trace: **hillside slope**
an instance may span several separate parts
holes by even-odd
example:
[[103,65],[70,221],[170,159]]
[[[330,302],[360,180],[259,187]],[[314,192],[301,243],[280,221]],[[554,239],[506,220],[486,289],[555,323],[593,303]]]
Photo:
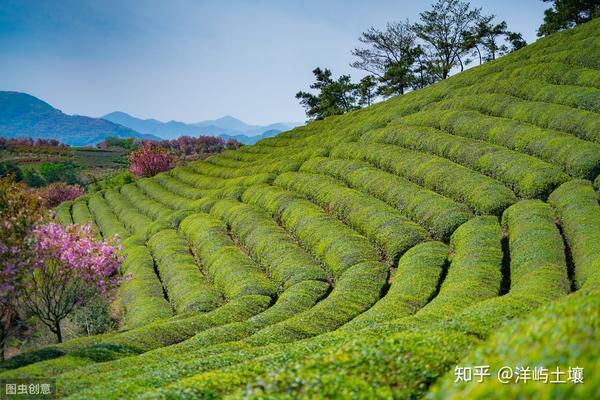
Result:
[[[371,398],[597,398],[600,391],[600,209],[598,192],[600,167],[600,18],[570,31],[550,36],[517,52],[434,85],[346,115],[315,122],[236,151],[232,151],[58,207],[57,216],[63,223],[92,221],[104,236],[119,234],[125,238],[126,271],[134,277],[120,289],[125,323],[122,332],[79,339],[19,356],[2,364],[1,377],[56,377],[61,395],[71,398],[280,398],[312,397]],[[569,366],[584,368],[584,383],[498,382],[496,374],[502,366],[560,368],[566,381]],[[490,365],[486,383],[455,383],[455,366],[471,367]]]
[[117,137],[133,137],[141,139],[147,139],[158,140],[155,136],[141,134],[127,127],[102,119],[76,115],[68,115],[37,98],[25,93],[16,92],[0,91],[0,136],[8,138],[19,138],[24,137],[48,139],[55,139],[72,146],[78,146],[93,145],[110,136]]

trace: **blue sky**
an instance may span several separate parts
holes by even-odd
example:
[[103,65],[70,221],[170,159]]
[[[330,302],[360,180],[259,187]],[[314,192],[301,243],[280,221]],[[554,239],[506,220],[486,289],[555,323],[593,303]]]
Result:
[[[350,53],[361,33],[370,26],[383,27],[389,21],[409,19],[416,22],[419,12],[428,8],[432,1],[335,0],[305,1],[265,0],[261,1],[123,0],[0,0],[0,90],[22,91],[35,95],[67,113],[98,116],[117,110],[141,117],[192,122],[230,114],[250,123],[263,124],[278,121],[303,121],[304,113],[294,96],[298,90],[306,89],[312,81],[312,69],[317,66],[330,68],[335,74],[350,73],[356,80],[363,75],[348,66],[353,59]],[[529,43],[535,40],[535,32],[548,5],[540,0],[471,0],[472,4],[507,21],[510,30],[521,32]]]

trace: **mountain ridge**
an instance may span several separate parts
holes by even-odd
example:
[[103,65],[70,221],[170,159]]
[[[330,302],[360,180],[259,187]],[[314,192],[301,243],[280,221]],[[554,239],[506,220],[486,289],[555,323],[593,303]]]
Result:
[[140,133],[130,128],[104,119],[78,115],[72,115],[66,114],[42,100],[32,95],[26,93],[13,91],[0,91],[0,135],[9,138],[19,138],[24,137],[48,139],[55,139],[72,146],[83,146],[94,145],[110,136],[123,137],[133,137],[137,139],[159,140],[157,136]]
[[101,118],[133,129],[141,133],[154,135],[166,139],[173,139],[179,136],[184,135],[197,136],[202,135],[217,136],[225,139],[233,138],[245,144],[253,144],[260,139],[267,137],[272,137],[280,132],[289,130],[301,124],[296,122],[279,122],[266,125],[251,125],[229,115],[217,119],[201,121],[193,123],[186,123],[176,120],[172,120],[165,122],[153,118],[145,119],[136,117],[121,111],[115,111],[102,116]]

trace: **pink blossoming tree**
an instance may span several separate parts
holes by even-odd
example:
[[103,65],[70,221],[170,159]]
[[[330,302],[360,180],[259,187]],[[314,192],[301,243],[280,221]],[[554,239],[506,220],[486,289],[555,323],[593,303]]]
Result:
[[131,153],[129,157],[130,165],[130,170],[134,175],[142,177],[148,177],[153,176],[160,172],[165,171],[170,169],[172,164],[172,158],[168,151],[155,142],[147,141],[142,141],[142,142],[138,150]]
[[121,283],[118,273],[122,258],[119,254],[118,238],[106,241],[98,241],[90,225],[69,225],[65,227],[55,223],[37,226],[32,235],[35,259],[24,281],[23,302],[27,311],[36,316],[56,335],[58,342],[62,342],[61,321],[65,318],[79,305],[94,296],[107,293]]
[[72,185],[61,183],[53,183],[38,191],[47,208],[53,208],[65,201],[72,200],[83,195],[84,191],[82,187],[76,184]]

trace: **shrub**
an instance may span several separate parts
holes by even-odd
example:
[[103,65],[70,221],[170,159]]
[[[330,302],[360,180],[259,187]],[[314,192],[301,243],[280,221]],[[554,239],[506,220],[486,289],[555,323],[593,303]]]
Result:
[[482,214],[489,214],[500,215],[503,210],[517,200],[513,192],[505,186],[493,179],[442,158],[390,145],[348,143],[336,146],[331,153],[331,158],[354,159],[366,161],[384,170],[407,178],[414,182],[465,204]]
[[115,325],[115,321],[112,316],[111,301],[104,296],[97,296],[88,300],[86,304],[75,308],[72,314],[69,318],[82,334],[89,336],[104,333],[112,329]]
[[575,276],[577,288],[581,288],[589,277],[597,270],[600,263],[600,207],[598,203],[600,195],[594,191],[589,181],[581,180],[573,180],[562,185],[550,195],[548,202],[555,208],[560,219],[566,240],[570,248],[575,266]]
[[556,166],[527,155],[514,151],[509,150],[501,146],[490,144],[477,140],[449,134],[436,129],[418,126],[407,126],[400,124],[394,124],[381,129],[367,133],[361,138],[362,142],[370,143],[377,142],[402,146],[410,149],[423,151],[447,158],[455,162],[494,178],[502,182],[515,191],[519,196],[527,198],[546,198],[552,190],[570,178]]
[[435,238],[446,241],[454,230],[473,216],[468,207],[413,183],[401,177],[383,171],[361,161],[315,157],[302,164],[301,171],[326,174],[337,178],[343,181],[351,187],[369,194],[384,201],[414,221],[426,227]]
[[191,254],[186,240],[173,229],[167,229],[157,233],[149,239],[148,246],[154,258],[160,278],[173,307],[178,313],[190,311],[206,312],[215,308],[222,302],[218,291],[209,284]]
[[112,189],[108,189],[104,193],[105,200],[118,218],[128,230],[129,232],[143,236],[145,235],[148,228],[149,228],[153,221],[145,215],[138,213],[133,205],[120,193]]
[[60,204],[55,210],[56,214],[55,218],[60,224],[65,225],[71,224],[74,222],[72,218],[71,212],[71,208],[74,202],[70,201],[67,201]]
[[344,326],[343,330],[355,330],[372,325],[376,323],[389,321],[414,314],[426,304],[429,300],[435,296],[438,289],[438,284],[442,282],[446,272],[449,247],[440,242],[431,241],[419,244],[407,251],[400,259],[390,287],[384,297],[368,310]]
[[247,189],[242,196],[242,201],[259,207],[268,212],[281,222],[282,226],[291,233],[324,264],[333,278],[337,280],[351,266],[364,262],[379,261],[380,257],[375,249],[364,236],[359,235],[355,231],[329,215],[324,211],[307,200],[301,198],[293,193],[277,187],[262,185],[256,185]]
[[45,162],[40,164],[39,169],[40,175],[43,180],[48,184],[58,182],[64,182],[68,184],[77,184],[80,180],[77,174],[78,167],[74,164],[70,163],[49,163]]
[[167,150],[153,142],[143,141],[138,150],[134,151],[129,155],[130,167],[130,171],[136,176],[148,177],[153,176],[160,172],[165,171],[171,168],[172,158]]
[[409,124],[429,126],[444,130],[455,135],[467,137],[496,144],[522,153],[529,154],[550,163],[560,166],[565,172],[574,177],[590,179],[600,171],[600,144],[587,142],[565,133],[544,129],[509,119],[485,115],[477,111],[448,109],[450,110],[425,110],[404,118],[403,121]]
[[65,201],[73,200],[80,196],[84,195],[84,191],[82,187],[76,184],[70,185],[63,183],[52,183],[43,189],[39,191],[39,195],[44,199],[45,206],[49,208],[53,208]]
[[307,280],[326,280],[326,274],[322,268],[304,249],[299,246],[287,232],[277,225],[269,215],[256,207],[250,206],[233,199],[226,199],[216,202],[211,211],[212,214],[222,219],[258,262],[263,265],[276,284],[286,288]]
[[243,295],[257,294],[275,297],[276,289],[272,282],[266,278],[257,264],[246,256],[238,246],[232,240],[225,226],[218,220],[205,214],[196,213],[189,216],[180,223],[180,231],[190,240],[197,256],[205,268],[207,275],[224,294],[227,300]]
[[155,220],[167,220],[174,210],[148,197],[139,187],[134,184],[128,184],[120,188],[120,193],[129,200],[131,204],[135,206],[135,208],[141,211],[142,213]]
[[429,234],[418,225],[404,217],[395,209],[377,199],[350,188],[327,176],[306,173],[288,172],[278,176],[274,184],[298,193],[310,199],[324,208],[341,220],[346,222],[358,232],[364,235],[383,251],[389,263],[395,264],[400,256],[411,247],[427,238]]
[[129,234],[127,230],[114,214],[104,198],[102,192],[98,192],[90,196],[88,203],[89,210],[93,217],[103,237],[106,238],[117,235],[121,238],[126,238]]

